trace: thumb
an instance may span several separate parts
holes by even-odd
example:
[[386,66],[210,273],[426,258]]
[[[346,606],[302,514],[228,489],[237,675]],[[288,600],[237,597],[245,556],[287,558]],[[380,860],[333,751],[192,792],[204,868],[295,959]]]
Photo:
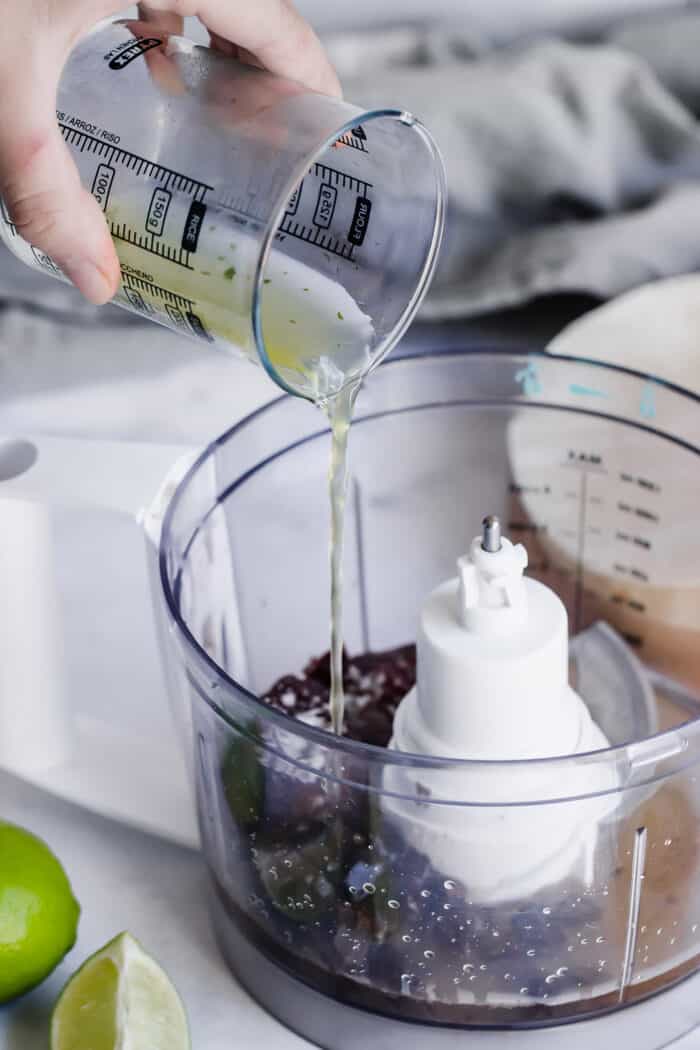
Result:
[[5,69],[0,97],[0,191],[11,219],[24,239],[46,252],[88,299],[97,304],[105,303],[116,292],[120,276],[119,263],[102,213],[95,199],[81,184],[78,172],[57,125],[55,112],[58,65],[52,76],[44,65],[38,77],[35,63],[29,62],[23,68]]

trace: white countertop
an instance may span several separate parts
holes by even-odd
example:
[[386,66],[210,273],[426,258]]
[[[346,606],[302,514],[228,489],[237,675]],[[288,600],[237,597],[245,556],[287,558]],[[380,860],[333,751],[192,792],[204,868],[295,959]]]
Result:
[[91,954],[119,932],[128,929],[164,967],[182,994],[190,1021],[193,1047],[199,1050],[232,1050],[262,1045],[267,1050],[300,1050],[311,1045],[289,1032],[269,1016],[239,987],[220,957],[210,929],[206,905],[206,875],[199,855],[66,804],[0,771],[0,817],[29,828],[52,847],[65,866],[82,909],[78,942],[71,953],[45,984],[12,1005],[0,1007],[0,1047],[4,1050],[47,1050],[51,1008],[66,979]]

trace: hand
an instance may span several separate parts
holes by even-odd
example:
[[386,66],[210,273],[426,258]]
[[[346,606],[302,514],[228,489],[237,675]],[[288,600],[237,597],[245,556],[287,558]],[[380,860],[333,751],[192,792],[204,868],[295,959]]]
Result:
[[[0,42],[0,192],[22,237],[49,254],[89,300],[100,305],[116,293],[120,277],[118,260],[102,212],[89,191],[82,187],[77,170],[56,123],[56,91],[61,71],[70,51],[81,35],[99,20],[123,10],[125,0],[5,0],[4,28]],[[139,7],[140,18],[173,32],[181,32],[183,16],[198,16],[210,32],[212,47],[328,94],[339,94],[338,80],[314,32],[287,0],[155,0]]]

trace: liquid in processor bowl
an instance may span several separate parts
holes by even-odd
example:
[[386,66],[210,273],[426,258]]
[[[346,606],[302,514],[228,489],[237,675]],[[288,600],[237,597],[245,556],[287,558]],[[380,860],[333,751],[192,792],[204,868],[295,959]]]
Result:
[[[700,407],[694,395],[631,372],[574,359],[486,352],[408,358],[379,368],[359,399],[351,439],[351,478],[347,504],[345,640],[349,653],[379,651],[414,642],[421,602],[436,584],[453,575],[455,560],[488,507],[530,551],[530,571],[558,593],[570,614],[571,678],[613,746],[605,751],[532,762],[489,763],[499,787],[491,803],[469,799],[462,762],[416,758],[332,735],[266,707],[256,698],[328,647],[327,487],[328,435],[305,405],[285,398],[242,423],[208,450],[180,486],[165,521],[160,571],[172,629],[169,639],[174,701],[191,730],[202,839],[211,877],[215,928],[224,953],[243,983],[289,1025],[321,1045],[342,1050],[361,1038],[367,1047],[454,1045],[462,1028],[525,1028],[595,1017],[662,991],[698,969],[700,950],[700,867],[698,853],[700,730],[700,541],[689,503],[700,476]],[[470,820],[515,863],[554,822],[572,827],[571,860],[554,882],[493,899],[470,879],[468,856],[450,864],[416,848],[411,822],[445,821],[445,811],[455,823]],[[638,740],[621,666],[637,668],[647,709],[646,736]],[[400,768],[421,782],[422,792],[389,800],[390,771]],[[583,642],[601,633],[630,657],[606,663],[604,652]],[[609,799],[579,789],[583,767],[598,770]],[[523,801],[522,785],[535,769],[546,788]],[[595,849],[586,861],[584,837],[596,821]],[[351,1007],[352,1031],[339,1022],[341,1005]],[[499,828],[519,826],[524,833],[499,837]]]

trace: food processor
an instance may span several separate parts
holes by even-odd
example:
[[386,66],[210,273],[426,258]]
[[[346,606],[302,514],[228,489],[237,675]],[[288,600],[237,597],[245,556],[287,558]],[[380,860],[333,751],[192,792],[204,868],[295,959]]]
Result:
[[[365,383],[352,428],[345,562],[345,644],[349,653],[381,652],[418,643],[417,689],[399,705],[391,747],[375,747],[273,709],[261,699],[283,676],[296,674],[328,647],[328,432],[321,416],[290,397],[266,406],[211,445],[187,472],[170,503],[160,538],[160,580],[167,625],[164,653],[174,711],[191,756],[215,934],[231,967],[249,992],[293,1030],[328,1050],[474,1045],[580,1047],[619,1041],[642,1049],[694,1045],[700,1025],[696,972],[700,958],[699,768],[700,756],[700,543],[693,506],[700,463],[700,407],[694,394],[631,370],[555,355],[487,351],[416,356],[384,365]],[[440,601],[459,636],[448,674]],[[507,650],[529,668],[520,675],[498,655]],[[409,708],[419,703],[427,715],[422,730]],[[451,713],[436,737],[440,705]],[[579,725],[578,748],[566,733]]]

